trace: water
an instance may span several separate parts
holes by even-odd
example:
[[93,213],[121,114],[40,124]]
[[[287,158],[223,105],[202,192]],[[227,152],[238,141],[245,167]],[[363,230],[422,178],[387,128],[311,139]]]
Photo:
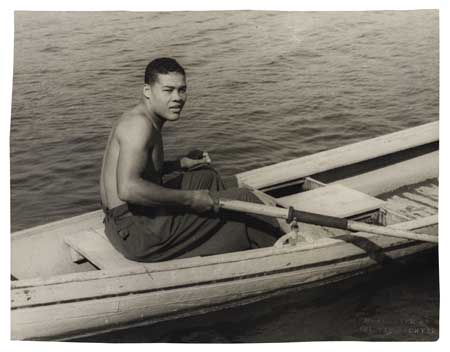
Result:
[[[224,174],[230,174],[270,164],[429,122],[438,119],[439,40],[437,11],[339,12],[236,12],[198,12],[142,13],[122,12],[84,13],[18,12],[15,19],[15,48],[11,135],[11,224],[14,231],[98,209],[99,195],[98,181],[103,151],[112,122],[138,101],[145,67],[150,59],[161,56],[173,56],[187,69],[189,98],[181,121],[165,127],[166,157],[173,158],[195,148],[208,150],[216,168]],[[401,286],[404,290],[417,282],[413,276]],[[432,285],[425,290],[424,297],[438,289]],[[429,266],[429,275],[437,275],[437,266]],[[438,313],[432,309],[422,313],[432,316]],[[391,294],[400,294],[394,287]],[[263,332],[270,335],[270,327]]]

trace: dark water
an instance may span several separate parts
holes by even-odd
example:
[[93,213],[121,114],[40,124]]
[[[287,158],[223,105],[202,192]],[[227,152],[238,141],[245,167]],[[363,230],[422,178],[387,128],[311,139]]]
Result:
[[[161,56],[172,56],[185,66],[188,74],[189,98],[181,121],[165,127],[166,156],[172,158],[194,148],[208,149],[216,167],[224,174],[231,174],[433,121],[438,119],[439,47],[437,11],[367,12],[239,12],[107,13],[42,13],[17,12],[15,20],[15,48],[11,135],[11,207],[13,231],[98,209],[98,183],[102,154],[112,121],[138,101],[145,66],[150,59]],[[414,276],[401,280],[400,286],[386,287],[386,292],[399,298],[421,282]],[[269,336],[281,326],[289,325],[291,316],[281,314],[276,326],[266,321],[260,327],[262,336]],[[424,300],[436,296],[438,286],[431,284],[417,294]],[[432,321],[437,319],[437,300],[433,300],[434,309],[419,308],[420,313]],[[238,334],[232,341],[257,341],[259,337]],[[437,277],[437,266],[430,265],[426,276]],[[374,299],[386,304],[388,299],[376,295]],[[417,310],[417,303],[410,299],[409,308]],[[356,302],[361,298],[350,293],[350,300]],[[409,339],[400,332],[396,339]],[[302,340],[301,333],[292,338]]]

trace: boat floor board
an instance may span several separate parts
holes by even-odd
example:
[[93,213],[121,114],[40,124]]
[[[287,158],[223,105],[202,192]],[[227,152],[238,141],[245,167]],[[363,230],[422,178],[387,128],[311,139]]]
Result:
[[420,188],[415,189],[416,192],[421,195],[429,197],[431,199],[438,201],[438,198],[439,188],[437,184],[427,184],[429,185],[418,187]]
[[94,231],[83,231],[81,232],[65,236],[64,240],[73,250],[88,260],[97,267],[101,269],[118,269],[129,266],[139,266],[139,263],[127,259],[120,254],[110,243],[105,237],[100,235]]
[[403,197],[416,202],[420,204],[421,203],[425,205],[429,206],[436,209],[438,208],[438,202],[432,199],[417,194],[406,192],[404,194],[403,192]]
[[399,196],[396,195],[389,199],[387,203],[386,209],[395,211],[411,219],[429,216],[429,215],[433,215],[437,213],[437,209],[411,200],[405,197]]
[[390,211],[394,211],[410,219],[426,217],[426,216],[438,214],[438,178],[430,180],[426,180],[426,184],[421,183],[416,185],[409,186],[392,193],[388,193],[380,196],[380,198],[385,199],[386,203],[386,208]]
[[384,205],[384,201],[361,192],[338,184],[335,184],[317,188],[310,191],[296,194],[276,199],[280,204],[287,207],[292,206],[299,210],[332,216],[343,217],[347,217],[378,209]]

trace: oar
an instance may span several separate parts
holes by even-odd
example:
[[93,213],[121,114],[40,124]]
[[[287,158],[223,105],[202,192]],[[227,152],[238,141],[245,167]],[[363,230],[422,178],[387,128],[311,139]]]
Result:
[[300,222],[317,225],[347,230],[358,232],[364,232],[394,237],[424,241],[429,242],[438,243],[437,236],[416,233],[409,231],[400,230],[388,227],[373,225],[337,217],[330,216],[296,210],[291,207],[289,209],[235,200],[219,199],[217,206],[223,209],[260,215],[285,219],[289,222],[295,219]]

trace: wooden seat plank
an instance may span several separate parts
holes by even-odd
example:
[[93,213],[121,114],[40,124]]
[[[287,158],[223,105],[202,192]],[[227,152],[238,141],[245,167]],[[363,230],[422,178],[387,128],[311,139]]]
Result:
[[278,203],[286,207],[292,206],[296,209],[308,212],[317,213],[325,215],[340,217],[347,217],[378,209],[384,205],[384,201],[361,192],[338,184],[333,184],[297,194],[284,197],[277,199]]
[[97,267],[101,269],[118,269],[131,266],[137,266],[141,265],[140,263],[133,261],[127,259],[117,251],[105,237],[100,235],[94,231],[88,230],[69,235],[64,238],[66,244]]

